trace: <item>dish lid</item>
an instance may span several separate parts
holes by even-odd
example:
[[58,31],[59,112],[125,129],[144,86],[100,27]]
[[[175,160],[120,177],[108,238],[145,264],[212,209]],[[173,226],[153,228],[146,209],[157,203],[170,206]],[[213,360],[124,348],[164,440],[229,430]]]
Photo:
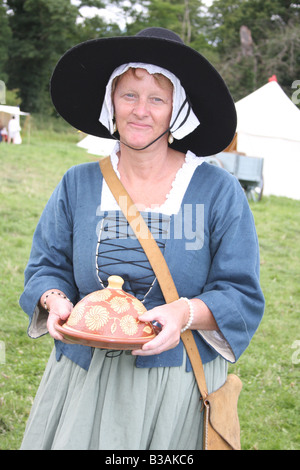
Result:
[[137,318],[147,310],[143,304],[131,294],[125,292],[122,288],[124,281],[120,276],[110,276],[108,280],[108,287],[104,289],[90,293],[76,304],[66,322],[61,321],[56,323],[55,327],[64,337],[70,343],[77,343],[94,347],[106,349],[139,349],[144,344],[154,338],[157,333],[156,327],[149,322],[142,322]]

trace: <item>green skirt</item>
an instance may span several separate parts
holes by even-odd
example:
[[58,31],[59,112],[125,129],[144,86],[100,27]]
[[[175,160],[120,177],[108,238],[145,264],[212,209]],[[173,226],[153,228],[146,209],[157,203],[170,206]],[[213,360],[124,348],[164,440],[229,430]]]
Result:
[[[34,402],[20,449],[41,450],[196,450],[202,448],[203,417],[198,389],[193,372],[185,372],[185,358],[181,367],[155,368],[135,368],[135,357],[126,352],[117,357],[109,358],[104,350],[95,349],[89,370],[87,372],[64,356],[58,363],[53,350]],[[219,357],[204,366],[209,392],[217,389],[224,384],[227,376],[227,362]]]

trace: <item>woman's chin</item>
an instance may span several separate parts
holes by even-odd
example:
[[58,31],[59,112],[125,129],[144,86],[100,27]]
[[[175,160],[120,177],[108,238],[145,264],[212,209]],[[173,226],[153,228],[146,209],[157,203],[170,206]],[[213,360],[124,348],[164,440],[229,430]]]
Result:
[[153,141],[149,139],[122,139],[121,137],[120,141],[125,145],[131,147],[129,148],[138,149],[142,149],[148,145]]
[[120,142],[129,147],[135,149],[143,149],[148,146],[155,142],[158,145],[162,144],[165,139],[162,138],[157,140],[159,136],[155,136],[151,135],[152,136],[140,136],[132,138],[122,138],[121,136]]

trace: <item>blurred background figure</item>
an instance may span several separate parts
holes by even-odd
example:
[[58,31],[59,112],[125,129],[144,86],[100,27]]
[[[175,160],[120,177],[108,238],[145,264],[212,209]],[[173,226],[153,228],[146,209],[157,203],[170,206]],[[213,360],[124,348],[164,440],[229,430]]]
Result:
[[8,143],[19,144],[22,142],[21,136],[20,134],[21,128],[18,123],[14,116],[11,117],[13,118],[9,121],[8,126]]
[[0,125],[0,142],[7,142],[8,138],[8,135],[7,128],[1,124]]

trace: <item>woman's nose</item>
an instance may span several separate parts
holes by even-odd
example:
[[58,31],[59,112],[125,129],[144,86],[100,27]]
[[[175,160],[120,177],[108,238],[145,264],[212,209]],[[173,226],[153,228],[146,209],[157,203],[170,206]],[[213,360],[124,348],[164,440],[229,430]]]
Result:
[[148,115],[149,113],[149,104],[147,100],[142,98],[139,98],[136,102],[133,110],[136,115],[141,118]]

